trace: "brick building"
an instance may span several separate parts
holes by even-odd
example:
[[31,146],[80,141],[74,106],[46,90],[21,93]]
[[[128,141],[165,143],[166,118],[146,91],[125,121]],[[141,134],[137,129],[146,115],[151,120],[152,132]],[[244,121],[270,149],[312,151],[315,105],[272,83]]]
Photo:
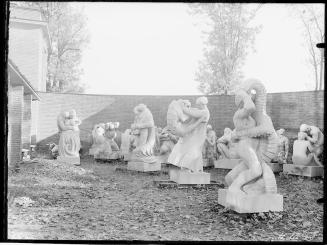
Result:
[[10,9],[9,29],[8,76],[8,159],[9,164],[17,162],[20,158],[20,153],[22,148],[29,148],[31,143],[35,144],[37,131],[38,109],[40,98],[37,91],[46,91],[47,55],[50,45],[50,41],[47,23],[43,20],[41,12],[35,8],[19,6],[11,2]]

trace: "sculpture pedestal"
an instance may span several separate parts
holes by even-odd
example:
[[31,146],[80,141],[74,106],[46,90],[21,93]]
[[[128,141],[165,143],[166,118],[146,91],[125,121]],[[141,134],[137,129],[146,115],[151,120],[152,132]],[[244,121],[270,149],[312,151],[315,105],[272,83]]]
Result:
[[156,156],[158,162],[163,163],[168,163],[168,160],[169,154],[163,154],[165,155],[160,155]]
[[239,159],[230,159],[222,158],[224,159],[220,159],[214,162],[214,164],[215,168],[226,169],[232,169],[239,164],[241,160]]
[[324,171],[323,167],[317,166],[305,166],[293,164],[284,164],[283,167],[283,173],[294,175],[304,176],[311,177],[323,176],[324,174],[323,170]]
[[214,160],[212,159],[203,159],[203,167],[209,167],[214,166]]
[[282,172],[283,170],[283,164],[272,162],[271,163],[267,163],[268,166],[272,169],[273,173],[275,173]]
[[129,161],[127,167],[127,169],[132,171],[147,172],[160,171],[161,169],[161,164],[160,162],[150,163],[143,162]]
[[70,164],[76,165],[80,165],[80,159],[79,155],[78,157],[72,157],[58,156],[57,159],[57,161]]
[[90,148],[89,151],[89,155],[93,156],[94,154],[94,149]]
[[184,170],[178,169],[170,169],[169,172],[170,180],[175,182],[179,184],[210,184],[210,173],[202,172],[198,172],[192,173]]
[[131,154],[129,153],[124,153],[123,156],[124,161],[130,161],[131,158]]
[[96,155],[94,155],[94,159],[105,160],[116,160],[120,158],[120,156],[119,152],[113,152],[109,154],[107,153],[101,153],[103,152],[100,153]]
[[[237,193],[237,194],[229,192],[228,189],[218,189],[218,203],[223,206],[231,209],[239,213],[254,213],[263,212],[276,211],[278,212],[283,211],[283,196],[279,194],[245,194]],[[234,204],[230,205],[226,203],[226,196],[229,195],[229,198],[233,200]]]

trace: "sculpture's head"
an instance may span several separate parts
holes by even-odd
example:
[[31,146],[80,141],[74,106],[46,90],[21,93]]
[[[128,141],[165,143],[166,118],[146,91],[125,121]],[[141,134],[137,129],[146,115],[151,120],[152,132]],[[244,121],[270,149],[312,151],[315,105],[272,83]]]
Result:
[[77,117],[76,111],[73,109],[69,111],[69,118],[72,119]]
[[109,122],[105,124],[105,130],[114,130],[115,128],[115,126],[113,122]]
[[306,134],[308,133],[303,132],[299,132],[298,135],[298,140],[305,140],[308,135]]
[[282,128],[278,130],[275,132],[279,135],[283,135],[285,131],[286,130]]
[[142,112],[146,110],[147,106],[144,104],[141,104],[137,105],[134,109],[134,113],[137,115],[141,114]]
[[306,124],[302,124],[300,127],[300,132],[306,132],[310,131],[310,126]]
[[228,135],[232,133],[232,130],[231,129],[227,127],[227,128],[224,129],[224,135]]
[[208,101],[207,97],[202,96],[202,97],[197,98],[196,101],[196,105],[199,107],[197,108],[204,109],[208,103]]
[[120,123],[118,122],[114,122],[114,128],[117,129],[119,128]]

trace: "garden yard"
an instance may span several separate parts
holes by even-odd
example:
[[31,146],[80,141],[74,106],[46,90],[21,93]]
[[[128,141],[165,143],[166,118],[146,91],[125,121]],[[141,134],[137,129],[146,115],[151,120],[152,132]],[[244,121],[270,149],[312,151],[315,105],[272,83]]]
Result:
[[[315,203],[317,199],[323,196],[323,178],[306,178],[281,174],[276,175],[279,192],[284,198],[284,211],[279,213],[238,214],[219,205],[217,199],[219,184],[206,187],[168,188],[159,188],[153,181],[167,179],[168,175],[163,172],[156,174],[121,171],[116,171],[117,167],[123,167],[127,165],[121,162],[109,163],[102,163],[96,162],[90,157],[81,158],[81,166],[63,165],[55,160],[39,159],[36,163],[22,164],[18,172],[10,172],[8,178],[8,239],[87,240],[205,240],[225,241],[229,240],[294,241],[323,241],[323,205]],[[228,170],[209,169],[211,178],[221,184]]]

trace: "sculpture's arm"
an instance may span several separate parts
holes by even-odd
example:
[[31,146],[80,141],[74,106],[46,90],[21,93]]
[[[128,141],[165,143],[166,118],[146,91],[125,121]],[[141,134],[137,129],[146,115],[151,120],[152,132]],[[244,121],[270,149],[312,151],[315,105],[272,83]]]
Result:
[[57,119],[57,123],[60,130],[64,131],[69,130],[73,130],[74,128],[74,126],[66,125],[65,126],[64,121],[62,117],[61,117]]
[[241,119],[249,116],[253,113],[254,113],[256,109],[255,105],[250,96],[248,96],[243,99],[243,101],[244,105],[242,109],[238,110],[237,115]]
[[228,140],[226,136],[224,134],[223,136],[218,139],[217,138],[217,143],[222,143],[227,144],[228,142]]
[[235,136],[237,137],[241,137],[246,136],[250,137],[267,136],[273,133],[274,131],[274,129],[269,126],[268,126],[265,124],[261,124],[261,125],[251,128],[241,130],[237,131],[235,131]]
[[314,144],[318,142],[319,136],[318,138],[319,134],[318,130],[312,129],[311,132],[312,137],[308,136],[306,138],[307,140]]
[[204,117],[206,115],[206,111],[205,110],[201,110],[196,108],[193,108],[183,107],[183,112],[188,115],[192,117],[197,118]]

